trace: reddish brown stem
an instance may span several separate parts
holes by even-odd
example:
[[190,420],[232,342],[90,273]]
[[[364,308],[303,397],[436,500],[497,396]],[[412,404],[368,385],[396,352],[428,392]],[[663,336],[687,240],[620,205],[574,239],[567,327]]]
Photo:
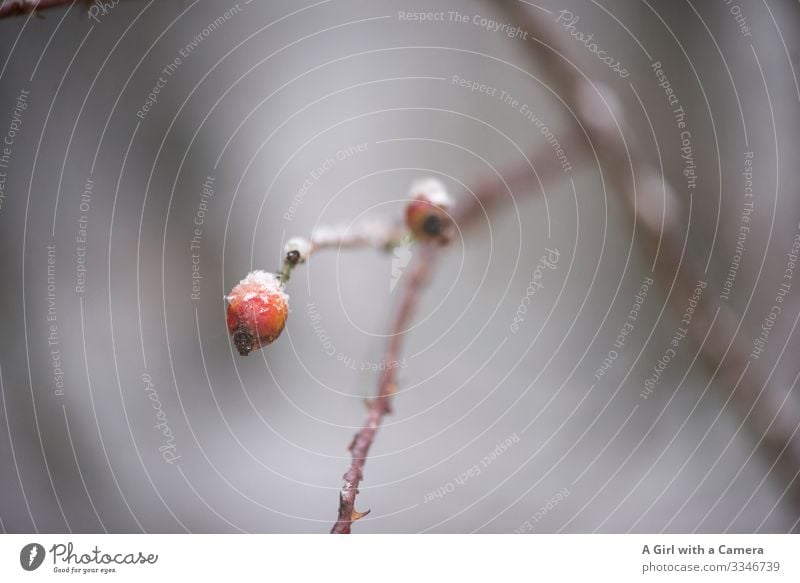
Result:
[[[522,160],[503,170],[500,175],[485,179],[477,184],[473,190],[474,196],[461,198],[453,213],[454,222],[461,228],[467,227],[483,218],[490,216],[497,207],[504,205],[517,198],[543,194],[545,185],[565,176],[562,168],[549,144],[545,144]],[[588,152],[586,134],[576,126],[571,126],[557,136],[559,142],[569,157],[570,163],[574,166],[583,161]]]
[[0,18],[29,14],[43,10],[66,5],[70,5],[83,0],[14,0],[4,2],[0,7]]
[[[462,199],[453,212],[453,218],[460,228],[464,228],[477,221],[497,206],[517,195],[540,194],[545,184],[562,175],[562,167],[557,161],[550,146],[546,145],[537,150],[527,161],[510,168],[499,177],[481,183],[473,191],[475,196]],[[344,483],[340,492],[338,519],[331,530],[332,534],[350,534],[352,522],[368,513],[355,511],[355,502],[363,476],[363,470],[368,454],[384,416],[391,412],[392,397],[396,389],[395,375],[397,368],[387,368],[380,377],[377,395],[370,403],[365,425],[355,436],[350,445],[351,465],[343,477]],[[386,363],[400,361],[403,338],[411,321],[432,265],[438,254],[440,247],[430,244],[422,244],[413,262],[404,285],[403,297],[393,324],[392,331],[384,358]],[[582,132],[570,130],[561,141],[576,161],[586,154],[586,143]]]
[[375,222],[369,222],[349,228],[329,228],[319,229],[312,233],[310,240],[311,245],[310,254],[325,249],[343,249],[348,248],[371,247],[389,250],[393,247],[399,245],[401,241],[408,233],[407,229],[399,224]]
[[[396,368],[386,367],[380,378],[377,396],[370,402],[366,424],[355,436],[349,448],[352,460],[350,467],[343,477],[344,483],[340,492],[338,519],[331,530],[331,534],[350,534],[352,522],[370,511],[362,513],[356,511],[355,504],[358,488],[363,477],[363,470],[368,454],[384,416],[391,412],[391,399],[396,390]],[[406,330],[409,326],[418,305],[422,290],[438,250],[431,244],[420,244],[420,251],[415,258],[407,277],[400,306],[395,319],[385,355],[385,363],[394,362],[399,359]]]

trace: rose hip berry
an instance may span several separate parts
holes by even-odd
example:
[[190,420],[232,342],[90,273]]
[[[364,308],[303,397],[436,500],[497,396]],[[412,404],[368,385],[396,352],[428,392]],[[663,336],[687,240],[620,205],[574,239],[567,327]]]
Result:
[[273,342],[282,333],[288,313],[288,296],[284,291],[282,282],[276,275],[263,271],[253,271],[240,281],[226,297],[228,303],[227,312],[227,326],[238,352],[244,356]]
[[448,211],[453,204],[443,184],[438,180],[431,178],[415,182],[411,187],[409,195],[412,199],[406,206],[406,224],[412,234],[416,239],[424,241],[445,241],[450,230],[451,220]]

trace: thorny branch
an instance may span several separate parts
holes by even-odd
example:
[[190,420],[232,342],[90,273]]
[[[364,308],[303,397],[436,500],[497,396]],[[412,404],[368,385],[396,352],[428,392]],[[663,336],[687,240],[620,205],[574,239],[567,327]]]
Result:
[[[536,151],[530,159],[531,163],[513,167],[494,178],[477,185],[471,197],[464,197],[453,211],[453,220],[460,228],[464,228],[486,216],[498,206],[511,199],[520,191],[527,191],[531,194],[541,194],[545,184],[560,176],[563,170],[548,146]],[[350,534],[352,523],[364,516],[370,511],[358,512],[355,508],[355,502],[368,453],[384,417],[391,412],[391,401],[396,388],[396,368],[386,367],[380,378],[377,395],[369,404],[366,423],[353,439],[349,449],[352,461],[350,467],[343,477],[344,483],[340,492],[338,518],[331,531],[332,534]],[[419,302],[422,290],[441,248],[434,244],[423,244],[420,251],[414,259],[404,283],[403,297],[394,321],[383,361],[389,363],[400,359],[403,339]],[[582,133],[576,131],[564,136],[564,149],[570,149],[576,162],[585,152],[585,141],[581,140]]]
[[[366,515],[369,511],[359,512],[354,508],[359,485],[363,477],[363,467],[377,431],[385,415],[391,412],[391,400],[396,388],[396,368],[387,366],[381,374],[377,396],[369,402],[366,424],[355,436],[349,447],[352,459],[351,466],[343,476],[344,482],[340,492],[338,519],[331,530],[331,534],[350,534],[352,522]],[[401,302],[397,312],[385,355],[385,362],[394,362],[399,360],[406,329],[408,328],[418,305],[422,289],[427,279],[436,254],[436,248],[430,242],[421,245],[407,276]]]

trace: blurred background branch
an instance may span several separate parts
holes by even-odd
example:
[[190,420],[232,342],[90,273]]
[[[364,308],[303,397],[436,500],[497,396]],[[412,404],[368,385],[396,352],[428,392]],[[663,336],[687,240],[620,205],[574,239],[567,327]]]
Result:
[[[643,250],[652,262],[652,272],[660,282],[668,282],[669,287],[664,290],[675,316],[682,317],[686,299],[691,297],[699,282],[706,282],[708,276],[687,251],[686,240],[689,231],[682,235],[674,208],[678,201],[667,180],[640,155],[640,146],[635,137],[623,137],[626,121],[618,100],[610,88],[585,77],[555,24],[545,20],[539,12],[521,0],[502,0],[500,4],[510,20],[527,30],[532,35],[532,42],[526,44],[533,63],[541,68],[569,111],[573,121],[585,131],[603,173],[608,173],[624,205],[639,228],[644,243]],[[760,360],[751,357],[751,340],[744,335],[743,322],[728,305],[717,300],[720,291],[708,282],[709,287],[695,309],[689,335],[718,381],[713,385],[723,391],[726,404],[731,396],[751,433],[768,461],[778,468],[788,482],[788,492],[796,511],[800,511],[800,484],[795,483],[800,471],[800,412],[791,391],[778,389],[772,371],[765,370]]]
[[88,5],[91,0],[4,0],[0,6],[0,18],[36,13],[40,12],[47,9],[68,5],[81,4]]

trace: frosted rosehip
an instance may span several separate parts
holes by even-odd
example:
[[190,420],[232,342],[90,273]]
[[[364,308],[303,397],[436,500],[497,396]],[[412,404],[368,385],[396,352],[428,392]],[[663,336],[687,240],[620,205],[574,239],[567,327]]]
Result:
[[428,178],[413,183],[408,195],[413,199],[406,205],[406,224],[413,236],[418,239],[427,241],[438,240],[445,241],[451,225],[451,220],[448,212],[452,205],[452,201],[444,186],[440,181],[433,178]]
[[263,271],[252,271],[225,297],[228,303],[227,312],[227,326],[238,352],[244,356],[273,342],[282,333],[288,313],[288,295],[284,292],[283,285],[279,278],[274,274]]

